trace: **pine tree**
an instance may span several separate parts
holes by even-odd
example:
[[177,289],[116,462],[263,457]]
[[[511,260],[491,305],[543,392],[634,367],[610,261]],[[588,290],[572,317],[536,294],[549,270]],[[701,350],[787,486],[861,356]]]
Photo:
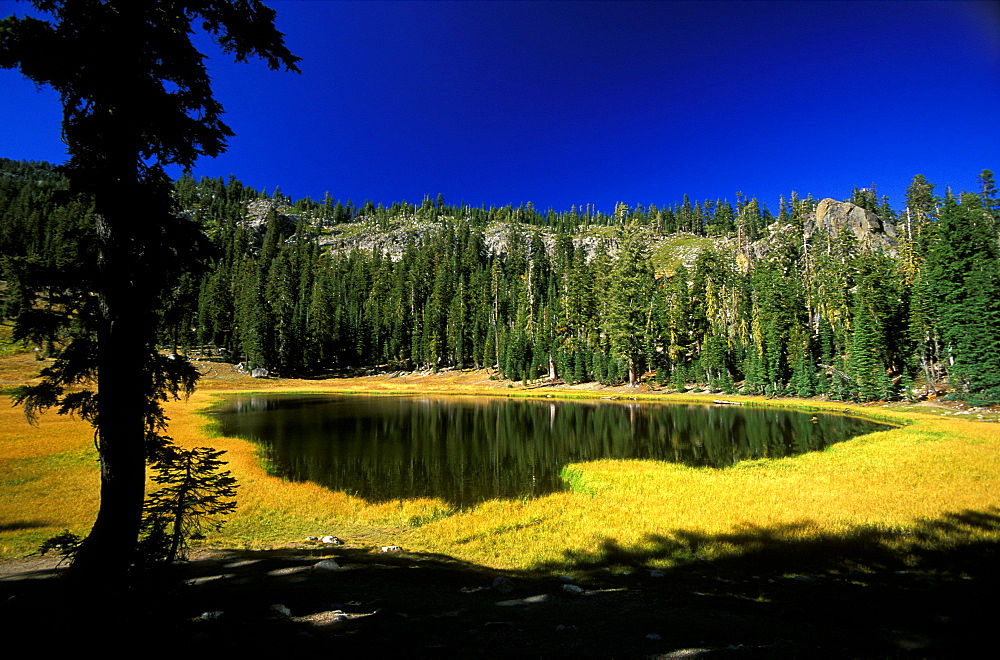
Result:
[[146,546],[145,559],[155,559],[171,562],[184,556],[188,539],[202,537],[201,532],[206,526],[218,530],[224,522],[222,518],[235,510],[236,480],[228,470],[222,472],[221,467],[226,464],[220,458],[225,452],[203,447],[188,450],[174,449],[153,464],[152,482],[163,486],[148,497],[144,506],[143,526],[147,537],[142,541]]
[[[180,361],[162,360],[155,350],[158,306],[175,266],[187,262],[189,238],[174,211],[165,168],[175,164],[189,169],[199,157],[222,153],[231,130],[221,121],[222,107],[213,96],[204,58],[189,40],[194,19],[239,61],[258,55],[272,67],[296,70],[296,58],[284,46],[281,34],[274,29],[274,12],[256,0],[238,2],[123,0],[34,0],[34,7],[52,20],[10,17],[0,22],[0,68],[19,68],[38,85],[49,85],[58,92],[64,109],[62,131],[71,158],[67,168],[74,191],[92,197],[96,212],[96,254],[89,283],[97,303],[79,308],[79,350],[65,352],[57,367],[46,373],[42,384],[23,392],[22,401],[32,410],[54,406],[78,412],[95,426],[101,465],[101,505],[93,529],[79,551],[72,569],[75,576],[115,584],[123,582],[135,555],[145,484],[145,462],[162,448],[164,418],[160,403],[165,397],[193,387],[197,372]],[[96,377],[97,391],[67,391],[65,387]],[[136,209],[143,209],[143,221],[135,222]]]
[[878,324],[872,312],[860,299],[856,304],[856,310],[853,320],[848,374],[852,379],[851,386],[856,399],[862,401],[872,401],[887,398],[889,385],[884,364],[881,358],[883,351]]
[[932,320],[940,334],[950,365],[949,371],[954,386],[960,391],[1000,399],[1000,311],[1000,251],[992,219],[978,195],[964,194],[960,202],[949,194],[946,199],[929,245],[921,283],[933,314]]
[[614,257],[609,286],[606,292],[604,325],[609,341],[612,355],[627,368],[629,384],[635,387],[641,374],[646,346],[646,329],[652,301],[653,274],[644,233],[637,224],[633,223],[619,231],[616,237],[619,243],[618,253]]
[[812,343],[807,331],[807,327],[797,326],[793,331],[789,344],[789,360],[792,372],[788,384],[791,391],[799,397],[811,397],[818,394],[818,383],[816,363],[812,351]]
[[922,255],[924,239],[937,213],[938,200],[933,191],[935,187],[922,175],[918,174],[914,176],[906,192],[907,236],[917,246],[916,252]]
[[996,233],[1000,233],[1000,199],[992,170],[984,169],[978,177],[980,188],[980,196],[984,209],[989,213],[993,220]]

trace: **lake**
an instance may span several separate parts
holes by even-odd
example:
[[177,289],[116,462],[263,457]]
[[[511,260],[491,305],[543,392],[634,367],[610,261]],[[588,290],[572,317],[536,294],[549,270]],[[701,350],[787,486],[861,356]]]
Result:
[[490,499],[534,497],[565,489],[560,472],[566,464],[604,458],[656,460],[719,468],[749,459],[787,457],[821,449],[832,444],[890,426],[844,416],[794,412],[764,408],[613,401],[514,400],[480,397],[325,395],[231,395],[214,413],[222,434],[258,443],[270,472],[291,481],[309,481],[375,501],[437,496],[460,508]]

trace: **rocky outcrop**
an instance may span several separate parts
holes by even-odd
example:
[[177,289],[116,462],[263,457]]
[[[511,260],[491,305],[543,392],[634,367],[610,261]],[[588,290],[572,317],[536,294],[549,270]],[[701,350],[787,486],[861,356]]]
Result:
[[753,243],[743,245],[738,251],[737,262],[744,272],[748,272],[753,263],[763,258],[773,250],[787,244],[790,236],[795,236],[797,240],[813,245],[828,238],[836,237],[846,232],[854,236],[861,250],[877,250],[897,257],[898,249],[896,229],[892,223],[861,207],[849,202],[841,202],[826,197],[818,203],[814,212],[806,216],[800,229],[791,224],[775,223],[768,227],[767,235]]
[[[400,260],[408,243],[421,241],[429,234],[439,229],[440,225],[413,217],[395,218],[388,226],[378,228],[374,220],[364,220],[329,227],[319,240],[321,246],[333,253],[347,253],[353,250],[368,252],[376,251],[393,261]],[[483,244],[489,254],[505,257],[509,248],[508,242],[512,231],[520,233],[524,242],[528,242],[533,232],[538,231],[546,250],[550,257],[554,254],[555,236],[551,232],[541,228],[504,222],[494,222],[483,229]],[[587,260],[592,256],[601,238],[594,236],[578,236],[573,238],[575,248],[584,250]],[[609,240],[609,251],[613,254],[615,250],[615,243]]]
[[419,242],[424,236],[435,228],[435,224],[425,221],[418,221],[414,218],[396,218],[388,227],[378,228],[374,220],[362,219],[352,223],[346,223],[327,227],[319,239],[320,246],[335,254],[350,252],[356,250],[363,252],[377,252],[393,261],[400,260],[408,244],[412,242]]
[[[838,237],[846,232],[855,238],[860,249],[881,251],[893,256],[897,254],[896,228],[893,224],[855,204],[827,198],[820,201],[813,212],[804,217],[801,225],[775,223],[767,228],[763,237],[751,244],[734,237],[707,237],[677,234],[662,236],[647,228],[649,247],[658,269],[665,269],[668,274],[681,264],[691,267],[700,251],[712,247],[724,253],[736,252],[736,260],[744,271],[776,249],[784,249],[791,239],[800,249],[806,246],[826,246],[828,238]],[[409,243],[419,243],[442,226],[437,222],[414,215],[394,217],[388,220],[377,221],[374,217],[359,216],[353,222],[331,225],[320,223],[303,214],[280,214],[288,223],[313,222],[320,230],[319,244],[331,254],[344,254],[356,250],[368,253],[375,252],[393,261],[399,261]],[[484,248],[489,254],[503,258],[509,253],[511,235],[518,235],[525,248],[536,231],[549,257],[553,258],[556,237],[552,229],[496,220],[481,229]],[[602,242],[611,258],[617,254],[618,244],[610,227],[579,228],[573,239],[574,246],[589,262]],[[262,229],[269,211],[278,210],[273,200],[257,200],[248,206],[248,225]]]
[[846,230],[853,233],[861,247],[887,250],[894,253],[897,246],[895,226],[890,222],[861,207],[849,202],[840,202],[826,197],[819,202],[814,213],[807,216],[803,226],[803,233],[808,240],[817,232],[824,232],[829,235],[836,236]]
[[268,213],[272,210],[277,210],[278,204],[273,200],[266,198],[258,198],[247,203],[246,222],[248,226],[259,229],[264,227]]

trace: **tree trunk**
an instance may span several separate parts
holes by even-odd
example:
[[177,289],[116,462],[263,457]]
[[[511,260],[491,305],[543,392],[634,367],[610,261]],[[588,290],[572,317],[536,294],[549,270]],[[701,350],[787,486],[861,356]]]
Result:
[[79,581],[124,586],[134,563],[144,501],[145,481],[147,417],[152,400],[150,362],[156,328],[155,271],[160,265],[154,255],[155,231],[139,216],[144,202],[135,159],[136,147],[122,144],[95,188],[98,245],[97,264],[97,393],[98,445],[101,467],[100,508],[93,528],[76,555],[71,575]]
[[167,560],[169,563],[175,561],[178,555],[183,537],[183,529],[185,513],[185,505],[192,482],[192,467],[193,455],[187,452],[184,459],[185,463],[185,476],[178,494],[176,505],[174,512],[173,527],[171,537],[171,542]]
[[115,77],[116,85],[96,95],[90,112],[70,122],[73,148],[71,180],[74,187],[93,194],[97,219],[96,309],[97,425],[101,470],[100,507],[95,524],[80,549],[72,566],[72,576],[82,581],[124,587],[135,560],[145,492],[147,416],[154,402],[150,359],[156,332],[157,291],[153,284],[162,265],[157,257],[158,222],[165,210],[154,206],[162,201],[153,182],[145,181],[139,155],[149,148],[147,135],[148,125],[142,94],[149,74],[142,69],[140,54],[145,51],[145,3],[120,3],[104,28],[117,41],[97,56],[101,68]]
[[[144,339],[151,330],[142,323],[141,304],[143,292],[138,291],[138,274],[129,262],[135,261],[113,239],[102,242],[100,255],[102,287],[97,335],[98,398],[98,445],[101,467],[100,508],[95,524],[77,555],[72,568],[75,577],[107,580],[113,583],[124,581],[133,562],[141,520],[145,481],[145,417],[149,376],[146,367],[150,350]],[[115,233],[106,218],[99,220],[99,232],[111,236]]]

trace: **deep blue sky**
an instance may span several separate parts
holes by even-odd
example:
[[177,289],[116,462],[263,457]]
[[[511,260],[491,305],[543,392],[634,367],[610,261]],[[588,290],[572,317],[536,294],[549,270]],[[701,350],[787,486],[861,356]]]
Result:
[[[589,203],[609,212],[616,202],[670,205],[688,194],[693,200],[755,196],[776,212],[779,195],[848,198],[852,188],[875,184],[899,209],[913,174],[923,173],[938,189],[977,189],[976,175],[985,167],[1000,173],[1000,2],[340,2],[271,0],[288,47],[302,58],[302,75],[269,71],[261,62],[233,65],[219,52],[208,49],[215,91],[236,134],[226,155],[199,163],[195,176],[236,176],[249,186],[320,199],[327,190],[336,198],[387,203],[443,194],[448,203],[495,206],[533,202],[537,208],[563,210]],[[0,156],[63,162],[57,99],[51,90],[38,91],[16,71],[0,71]],[[0,0],[0,17],[29,5]]]

